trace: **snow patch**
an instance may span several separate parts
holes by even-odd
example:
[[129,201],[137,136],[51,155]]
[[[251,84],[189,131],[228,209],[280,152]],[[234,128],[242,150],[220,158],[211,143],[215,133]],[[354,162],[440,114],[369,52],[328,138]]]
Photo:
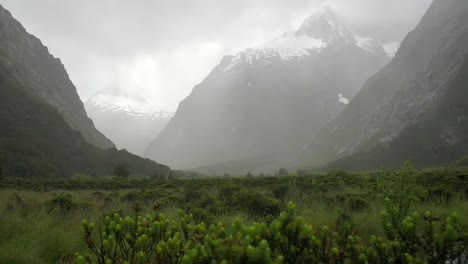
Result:
[[346,105],[348,105],[350,101],[349,100],[348,98],[344,97],[342,93],[341,93],[337,96],[339,97],[338,101]]
[[119,96],[106,94],[98,94],[90,99],[91,104],[105,112],[118,112],[137,117],[149,117],[153,119],[168,119],[172,117],[172,114],[164,111],[159,110],[152,105],[148,103],[144,102],[131,98],[123,96]]
[[372,53],[376,53],[374,43],[375,42],[374,39],[360,36],[358,35],[354,35],[354,38],[356,42],[356,45],[361,48]]

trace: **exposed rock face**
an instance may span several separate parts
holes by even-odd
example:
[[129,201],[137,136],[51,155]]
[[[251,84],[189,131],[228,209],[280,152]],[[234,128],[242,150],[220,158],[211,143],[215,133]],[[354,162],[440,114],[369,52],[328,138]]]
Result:
[[325,9],[306,20],[298,31],[286,33],[281,37],[258,47],[248,49],[234,56],[225,56],[204,81],[194,88],[190,96],[181,103],[175,115],[166,128],[147,150],[147,157],[166,162],[174,167],[184,169],[195,169],[209,173],[240,172],[244,173],[248,170],[254,172],[277,170],[278,166],[285,164],[313,137],[318,130],[345,107],[346,100],[352,98],[367,79],[381,68],[388,60],[386,52],[378,42],[352,33],[333,13],[330,9]]
[[63,65],[59,59],[53,57],[39,39],[28,33],[19,22],[14,19],[9,12],[0,5],[0,65],[7,70],[26,88],[46,102],[57,109],[64,117],[68,124],[74,129],[82,133],[84,137],[88,142],[105,149],[116,146],[95,128],[92,121],[88,117],[74,85],[70,80],[66,71]]
[[317,167],[332,162],[329,167],[337,167],[353,169],[368,169],[386,167],[397,167],[409,157],[420,166],[437,166],[449,164],[468,152],[467,130],[468,84],[467,78],[468,66],[468,0],[435,0],[415,30],[409,33],[395,57],[385,68],[370,79],[342,113],[313,139],[312,144],[304,154],[301,165],[311,167]]
[[89,115],[94,120],[95,126],[114,142],[118,148],[123,148],[137,155],[144,155],[146,148],[151,142],[166,126],[173,114],[159,110],[153,106],[147,104],[128,97],[112,95],[104,93],[100,93],[89,99],[85,104],[86,109]]

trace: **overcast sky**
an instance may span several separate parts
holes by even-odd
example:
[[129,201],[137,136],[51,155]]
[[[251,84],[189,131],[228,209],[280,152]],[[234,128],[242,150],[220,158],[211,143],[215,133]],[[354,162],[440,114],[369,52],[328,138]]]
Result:
[[[48,48],[52,54],[62,60],[83,101],[99,91],[107,91],[149,101],[161,110],[175,111],[180,101],[190,94],[192,87],[203,80],[224,55],[232,54],[277,37],[286,31],[297,29],[303,20],[322,4],[322,0],[134,0],[0,0],[1,4],[13,14],[31,34],[37,35]],[[430,4],[431,0],[328,0],[343,19],[358,33],[376,38],[383,42],[401,41],[407,33],[415,27]]]

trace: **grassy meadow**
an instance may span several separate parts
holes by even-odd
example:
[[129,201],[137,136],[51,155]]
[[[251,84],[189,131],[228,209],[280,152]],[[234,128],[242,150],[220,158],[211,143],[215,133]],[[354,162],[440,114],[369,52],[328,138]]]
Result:
[[[89,251],[82,225],[83,218],[101,227],[106,216],[111,216],[115,213],[124,216],[137,214],[142,216],[163,214],[167,219],[180,223],[180,214],[190,215],[194,224],[231,226],[240,221],[246,226],[261,223],[267,225],[281,218],[280,214],[286,210],[289,202],[293,202],[298,216],[313,228],[325,226],[340,234],[345,226],[361,237],[365,244],[372,236],[389,237],[382,225],[382,212],[386,207],[386,198],[390,198],[398,208],[398,214],[411,215],[414,210],[422,213],[429,211],[439,219],[444,219],[456,211],[464,234],[468,229],[468,170],[459,168],[417,171],[409,166],[398,171],[393,172],[351,173],[336,171],[323,174],[251,177],[232,177],[160,180],[140,179],[94,179],[83,177],[72,179],[40,179],[6,178],[0,179],[0,263],[76,263],[77,253],[84,254]],[[272,251],[272,263],[290,262],[280,258]],[[176,263],[188,258],[170,258]],[[295,263],[305,263],[304,259],[296,259]],[[144,261],[140,263],[163,263],[168,261],[157,262]],[[126,263],[114,260],[110,263]],[[188,254],[185,246],[183,254]],[[101,263],[97,257],[95,263]]]

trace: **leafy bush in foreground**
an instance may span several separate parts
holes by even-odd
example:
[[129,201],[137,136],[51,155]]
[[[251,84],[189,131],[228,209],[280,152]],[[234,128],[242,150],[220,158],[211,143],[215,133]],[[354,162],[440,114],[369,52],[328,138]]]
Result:
[[468,243],[466,230],[462,230],[457,215],[453,214],[445,220],[434,217],[428,212],[422,215],[416,212],[400,221],[399,207],[387,200],[386,211],[382,213],[382,223],[386,233],[386,238],[372,236],[369,241],[361,240],[358,235],[347,226],[338,233],[331,230],[326,226],[315,228],[305,222],[303,218],[296,216],[295,204],[289,203],[285,212],[269,224],[263,223],[245,224],[237,219],[230,227],[220,223],[207,226],[203,223],[194,223],[193,216],[181,213],[178,221],[171,220],[162,214],[151,216],[122,216],[118,214],[105,217],[96,233],[94,224],[83,221],[84,237],[89,249],[87,254],[77,256],[77,263],[293,263],[466,263]]

